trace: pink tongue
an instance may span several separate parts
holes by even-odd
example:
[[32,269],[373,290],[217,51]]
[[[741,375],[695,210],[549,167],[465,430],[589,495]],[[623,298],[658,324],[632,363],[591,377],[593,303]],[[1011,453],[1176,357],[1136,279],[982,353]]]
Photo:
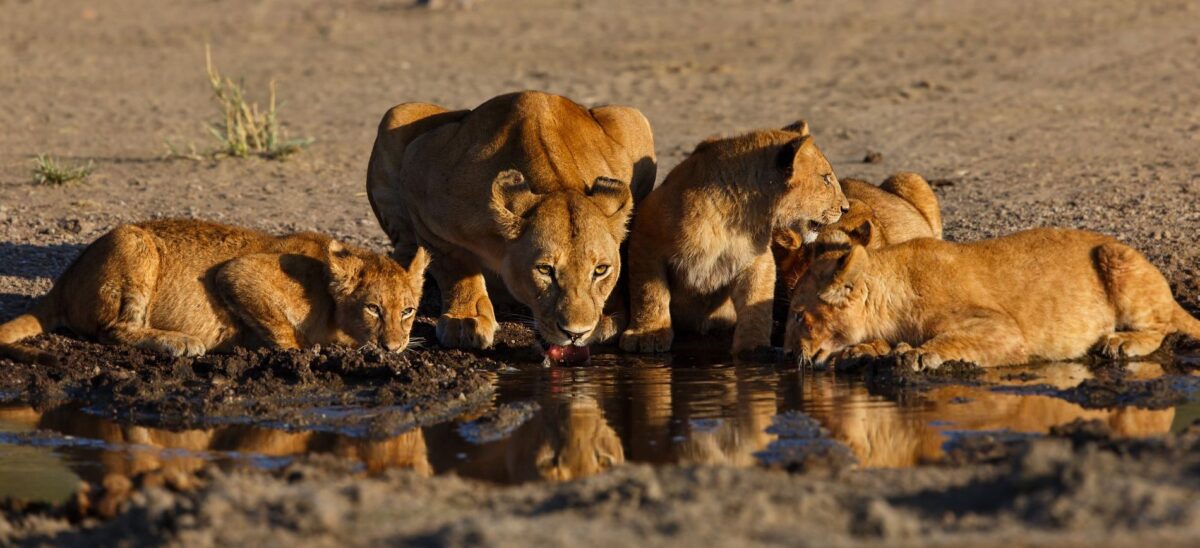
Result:
[[553,345],[552,344],[547,346],[545,353],[550,360],[560,363],[579,363],[586,362],[590,357],[590,347],[586,346],[579,346],[571,345],[567,346]]

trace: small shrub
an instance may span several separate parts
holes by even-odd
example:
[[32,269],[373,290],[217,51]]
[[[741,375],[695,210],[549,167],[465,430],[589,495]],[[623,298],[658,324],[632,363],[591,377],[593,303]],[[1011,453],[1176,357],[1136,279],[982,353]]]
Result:
[[247,102],[244,84],[222,76],[213,65],[210,50],[206,44],[206,67],[211,87],[221,115],[219,120],[207,128],[220,144],[216,154],[238,157],[257,155],[274,159],[282,158],[300,150],[313,142],[311,138],[289,140],[281,135],[277,114],[275,81],[270,81],[268,105],[264,112],[257,104]]
[[89,160],[86,164],[71,166],[63,164],[49,155],[38,155],[34,160],[33,177],[36,184],[59,185],[75,181],[82,181],[94,171],[94,163]]

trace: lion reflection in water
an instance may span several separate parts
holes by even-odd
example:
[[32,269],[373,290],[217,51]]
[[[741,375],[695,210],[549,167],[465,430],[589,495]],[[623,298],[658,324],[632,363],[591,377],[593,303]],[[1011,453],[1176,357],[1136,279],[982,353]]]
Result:
[[534,480],[567,481],[600,473],[624,462],[625,456],[621,441],[615,430],[607,422],[597,400],[588,396],[576,395],[546,407],[527,424],[517,430],[506,452],[506,465],[511,479],[519,482]]
[[237,452],[267,457],[285,457],[313,453],[329,454],[363,463],[367,472],[374,473],[391,468],[410,469],[423,476],[431,476],[434,470],[429,461],[423,431],[414,429],[384,440],[375,440],[347,437],[325,432],[292,432],[247,426],[234,426],[211,429],[196,429],[174,432],[162,429],[120,424],[65,408],[54,409],[40,414],[27,407],[0,408],[0,417],[81,438],[98,439],[110,445],[126,447],[101,451],[98,459],[101,465],[101,475],[116,474],[131,477],[144,472],[193,472],[203,468],[215,453]]
[[[1150,410],[1133,407],[1110,409],[1087,409],[1065,400],[1050,396],[1001,393],[982,387],[953,385],[931,390],[922,396],[926,401],[914,407],[900,407],[869,395],[863,386],[835,387],[832,382],[804,382],[804,399],[816,403],[810,412],[835,438],[849,446],[864,467],[905,467],[939,460],[943,457],[947,431],[1010,431],[1016,433],[1048,433],[1052,427],[1078,420],[1102,420],[1117,436],[1142,437],[1164,434],[1169,431],[1175,415],[1175,409]],[[1038,377],[1032,382],[1062,388],[1074,386],[1091,375],[1082,364],[1063,363],[1048,365],[1036,370]],[[1161,366],[1150,363],[1136,363],[1128,365],[1132,378],[1146,378],[1161,375]],[[989,376],[998,376],[1005,371],[988,371]],[[933,421],[944,421],[950,424],[935,425]]]

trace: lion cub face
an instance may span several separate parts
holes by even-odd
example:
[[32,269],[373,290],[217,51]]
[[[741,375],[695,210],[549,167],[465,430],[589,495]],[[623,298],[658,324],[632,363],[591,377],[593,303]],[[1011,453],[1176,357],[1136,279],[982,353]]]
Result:
[[776,165],[784,174],[782,191],[774,206],[772,227],[775,231],[788,230],[801,234],[805,242],[814,241],[821,227],[836,222],[849,208],[849,204],[829,163],[810,136],[806,135],[781,145],[777,153]]
[[331,240],[328,247],[327,264],[330,292],[334,300],[336,326],[357,345],[376,344],[389,351],[398,352],[406,349],[421,294],[424,270],[429,261],[424,252],[419,252],[407,271],[390,258]]
[[866,339],[863,319],[867,314],[866,299],[867,293],[863,285],[863,272],[869,259],[866,251],[861,245],[853,245],[849,251],[831,251],[816,259],[805,276],[800,281],[793,292],[785,333],[785,349],[794,353],[802,363],[809,362],[819,365],[824,364],[832,354],[843,348]]
[[559,191],[546,194],[534,194],[519,171],[505,171],[496,179],[491,207],[496,216],[500,231],[507,242],[501,273],[510,293],[533,311],[540,337],[550,344],[584,346],[588,344],[602,316],[605,303],[617,280],[620,269],[620,243],[624,238],[633,202],[629,184],[606,178],[598,178],[587,192]]

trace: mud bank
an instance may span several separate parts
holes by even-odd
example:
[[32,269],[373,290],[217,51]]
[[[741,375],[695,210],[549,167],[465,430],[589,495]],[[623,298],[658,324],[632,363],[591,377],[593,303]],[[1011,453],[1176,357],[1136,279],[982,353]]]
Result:
[[[335,347],[288,351],[242,350],[230,355],[208,355],[196,358],[170,358],[132,348],[101,345],[59,335],[46,335],[32,341],[35,346],[60,354],[60,364],[51,366],[0,361],[0,393],[9,403],[26,403],[41,409],[71,401],[99,416],[146,425],[177,429],[233,423],[269,424],[292,429],[336,429],[368,436],[384,436],[456,415],[490,395],[487,372],[500,366],[494,359],[454,350],[413,350],[397,355],[370,348],[355,350]],[[349,406],[370,411],[348,415],[336,413],[338,409]]]
[[622,466],[605,475],[559,485],[531,484],[507,489],[454,477],[422,478],[410,473],[394,472],[366,479],[332,460],[315,459],[273,472],[247,471],[227,473],[211,467],[189,477],[140,476],[132,481],[106,480],[62,507],[8,505],[0,515],[0,540],[17,544],[60,543],[185,543],[191,545],[247,544],[271,539],[275,544],[364,545],[380,543],[520,545],[543,544],[613,545],[620,543],[845,545],[909,541],[1052,544],[1064,541],[1114,546],[1136,539],[1182,543],[1200,539],[1200,426],[1194,425],[1180,434],[1147,440],[1115,440],[1102,423],[1081,421],[1059,429],[1049,438],[1006,443],[1003,458],[980,463],[901,470],[848,470],[796,474],[755,468]]

